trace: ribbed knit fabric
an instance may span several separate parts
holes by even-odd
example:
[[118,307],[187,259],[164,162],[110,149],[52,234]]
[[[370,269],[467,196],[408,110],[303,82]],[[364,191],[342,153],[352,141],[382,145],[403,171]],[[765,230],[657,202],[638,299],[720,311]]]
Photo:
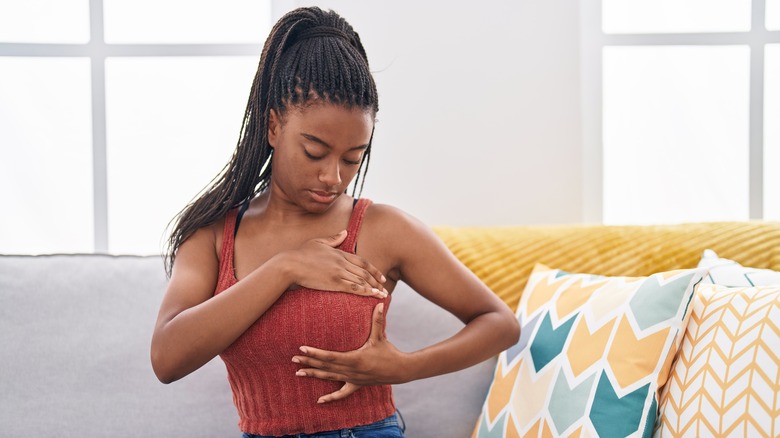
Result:
[[[226,366],[235,404],[239,415],[239,427],[241,431],[261,435],[283,435],[343,429],[374,422],[392,415],[395,411],[391,385],[364,387],[342,400],[317,405],[318,398],[338,390],[344,383],[294,375],[301,366],[291,361],[293,356],[301,354],[299,348],[304,345],[335,351],[347,351],[360,348],[369,337],[374,306],[385,301],[385,316],[389,310],[390,296],[384,300],[344,293],[301,288],[286,292],[240,337],[220,355]],[[215,295],[237,283],[233,262],[234,237],[237,209],[232,209],[226,217],[221,253],[219,278]],[[353,253],[365,211],[372,201],[360,199],[354,207],[348,226],[348,235],[339,249]]]

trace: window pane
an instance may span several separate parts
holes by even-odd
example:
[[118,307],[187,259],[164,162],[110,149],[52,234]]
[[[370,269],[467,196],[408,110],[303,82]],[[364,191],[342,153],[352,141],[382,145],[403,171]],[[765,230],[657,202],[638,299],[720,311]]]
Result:
[[164,232],[169,220],[189,202],[227,163],[235,146],[257,61],[255,57],[218,57],[185,58],[109,58],[106,65],[107,101],[109,250],[114,253],[157,254],[161,248]]
[[92,252],[94,248],[93,226],[90,62],[86,59],[18,58],[0,57],[0,197],[3,203],[0,219],[0,253],[17,253]]
[[764,219],[780,220],[780,122],[780,73],[780,44],[766,45],[765,70],[765,108],[764,127],[765,131],[764,160]]
[[766,0],[766,28],[769,30],[780,30],[780,0]]
[[90,32],[89,25],[89,0],[0,0],[0,42],[53,43],[85,43],[89,41]]
[[651,223],[748,219],[749,85],[749,48],[741,46],[679,47],[609,47],[604,49],[604,222],[609,223]]
[[270,0],[225,0],[217,2],[208,0],[104,0],[105,38],[107,43],[263,43],[270,30]]
[[749,31],[751,23],[751,0],[603,0],[602,7],[603,29],[605,33],[676,33]]

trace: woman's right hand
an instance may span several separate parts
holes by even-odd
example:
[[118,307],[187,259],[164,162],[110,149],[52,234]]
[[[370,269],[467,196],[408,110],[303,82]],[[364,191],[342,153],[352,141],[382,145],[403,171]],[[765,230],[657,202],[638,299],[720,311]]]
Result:
[[364,296],[370,296],[382,299],[387,296],[387,292],[383,285],[386,280],[384,275],[378,269],[365,259],[357,255],[337,249],[347,236],[347,231],[343,230],[332,236],[308,240],[296,250],[288,251],[284,254],[290,259],[289,270],[293,284],[312,289],[343,292]]

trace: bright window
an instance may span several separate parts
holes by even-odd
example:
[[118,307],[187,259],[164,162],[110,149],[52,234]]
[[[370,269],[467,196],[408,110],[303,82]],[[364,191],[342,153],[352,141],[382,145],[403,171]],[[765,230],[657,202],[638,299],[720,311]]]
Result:
[[3,204],[0,220],[0,253],[93,252],[93,168],[91,138],[90,64],[88,59],[0,57],[0,198]]
[[766,0],[766,29],[775,31],[780,30],[780,0]]
[[766,54],[765,75],[766,81],[765,120],[764,127],[765,131],[764,144],[764,214],[766,219],[775,220],[780,220],[780,121],[780,83],[780,44],[772,44],[766,46]]
[[268,33],[269,8],[267,1],[249,0],[222,0],[218,2],[211,0],[104,0],[105,38],[107,43],[147,43],[151,44],[170,43],[262,43]]
[[0,2],[0,42],[31,43],[85,43],[89,41],[90,32],[89,25],[89,0],[21,0],[17,1],[4,0]]
[[113,253],[149,253],[161,250],[166,225],[196,194],[212,180],[229,160],[237,142],[246,101],[257,62],[255,57],[179,57],[175,58],[109,58],[107,62],[108,202],[109,251]]
[[583,8],[583,112],[585,159],[585,219],[590,222],[633,224],[741,220],[780,219],[780,126],[780,43],[780,0],[604,0],[595,6],[596,13]]
[[667,47],[648,46],[644,47],[606,47],[604,57],[604,220],[608,223],[651,223],[719,220],[743,220],[748,218],[748,181],[749,49],[741,46],[713,47]]
[[0,254],[95,252],[160,254],[168,221],[219,173],[235,148],[246,103],[265,37],[270,30],[271,2],[263,0],[187,1],[179,0],[0,0],[0,197],[4,206],[0,221]]
[[751,0],[602,0],[603,28],[605,33],[680,33],[703,32],[730,32],[750,30],[751,16]]

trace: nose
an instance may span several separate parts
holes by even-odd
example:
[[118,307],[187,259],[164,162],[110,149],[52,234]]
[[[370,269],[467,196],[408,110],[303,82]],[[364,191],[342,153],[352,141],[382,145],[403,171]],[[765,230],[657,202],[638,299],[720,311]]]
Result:
[[324,166],[320,169],[319,178],[320,182],[321,182],[329,187],[333,187],[337,186],[341,184],[340,168],[338,160],[334,160],[335,162],[327,160],[323,165]]

